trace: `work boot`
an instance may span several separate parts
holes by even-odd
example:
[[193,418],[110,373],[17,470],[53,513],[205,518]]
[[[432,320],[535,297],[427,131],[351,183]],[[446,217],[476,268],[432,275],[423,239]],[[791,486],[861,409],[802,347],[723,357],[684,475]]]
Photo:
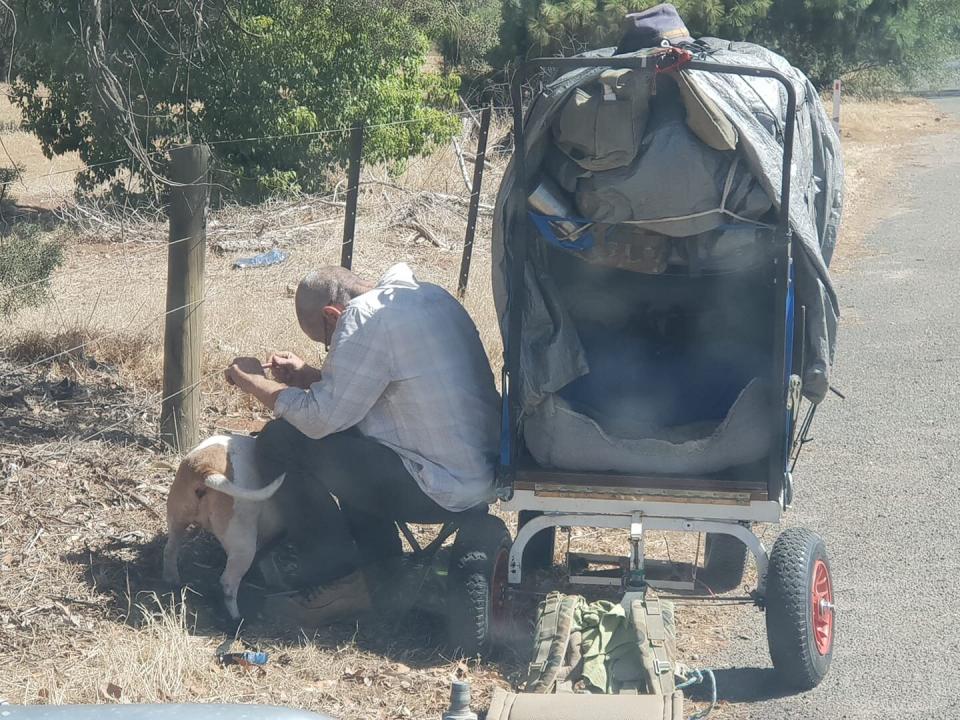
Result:
[[317,627],[339,620],[356,618],[371,610],[371,598],[365,576],[359,569],[350,574],[328,584],[318,586],[305,590],[272,594],[266,597],[263,608],[264,615],[276,622],[295,624],[303,628]]
[[[352,546],[343,552],[331,551],[330,544],[314,541],[282,539],[269,545],[258,552],[254,566],[262,578],[261,584],[269,594],[291,592],[301,588],[325,585],[350,573],[357,565],[353,557]],[[255,576],[250,579],[256,583]]]

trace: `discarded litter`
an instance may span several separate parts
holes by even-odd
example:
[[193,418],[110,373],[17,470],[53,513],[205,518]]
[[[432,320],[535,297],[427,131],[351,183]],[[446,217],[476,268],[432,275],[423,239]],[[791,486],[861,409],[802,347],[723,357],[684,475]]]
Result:
[[269,658],[268,653],[260,651],[252,651],[230,652],[236,641],[236,638],[228,638],[219,645],[215,653],[218,661],[222,666],[235,665],[248,668],[253,667],[261,668],[267,664]]
[[263,652],[258,652],[247,651],[243,652],[238,652],[222,653],[218,655],[219,662],[223,665],[239,665],[245,667],[261,667],[267,664],[269,657],[267,653]]
[[288,254],[278,249],[271,250],[252,257],[238,259],[234,262],[233,267],[239,269],[244,269],[261,267],[265,267],[282,263],[288,258]]

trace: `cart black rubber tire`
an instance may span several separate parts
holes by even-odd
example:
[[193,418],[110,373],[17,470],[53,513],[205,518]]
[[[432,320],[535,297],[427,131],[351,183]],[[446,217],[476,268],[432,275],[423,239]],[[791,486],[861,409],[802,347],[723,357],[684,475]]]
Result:
[[723,533],[706,533],[704,556],[704,565],[698,576],[705,586],[715,593],[724,593],[738,588],[742,583],[749,551],[747,547],[739,538]]
[[502,616],[508,555],[512,542],[509,532],[501,519],[492,515],[479,515],[464,521],[458,531],[453,545],[448,572],[447,599],[447,637],[453,651],[466,657],[487,656],[493,653],[503,631],[498,625],[498,608]]
[[[814,532],[801,528],[791,528],[784,531],[775,542],[770,556],[766,590],[766,626],[771,659],[784,685],[795,691],[803,692],[816,687],[825,676],[831,663],[835,636],[835,620],[832,609],[828,652],[819,651],[814,633],[813,604],[812,600],[815,568],[820,563],[824,564],[829,581],[830,567],[824,541]],[[832,579],[830,591],[832,601]]]
[[[534,535],[526,545],[521,561],[523,573],[552,569],[554,562],[556,527],[551,527],[540,531]],[[522,510],[518,514],[518,530],[531,520],[543,514],[541,511]]]

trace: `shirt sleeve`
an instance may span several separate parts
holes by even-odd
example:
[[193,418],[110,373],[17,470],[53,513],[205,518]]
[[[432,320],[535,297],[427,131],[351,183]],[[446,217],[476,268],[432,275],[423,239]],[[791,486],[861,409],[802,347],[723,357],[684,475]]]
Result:
[[352,427],[361,421],[381,396],[393,377],[389,338],[385,327],[375,314],[365,314],[357,307],[348,307],[339,320],[330,350],[322,367],[322,379],[312,384],[308,390],[289,388],[279,393],[274,410],[275,417],[284,419],[309,437],[317,439]]

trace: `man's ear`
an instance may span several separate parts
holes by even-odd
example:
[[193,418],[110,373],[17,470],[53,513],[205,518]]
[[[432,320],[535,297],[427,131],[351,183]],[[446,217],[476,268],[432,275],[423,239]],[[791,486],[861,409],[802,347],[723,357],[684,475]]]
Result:
[[322,308],[322,312],[325,318],[335,323],[339,320],[343,312],[344,307],[337,305],[327,305]]

